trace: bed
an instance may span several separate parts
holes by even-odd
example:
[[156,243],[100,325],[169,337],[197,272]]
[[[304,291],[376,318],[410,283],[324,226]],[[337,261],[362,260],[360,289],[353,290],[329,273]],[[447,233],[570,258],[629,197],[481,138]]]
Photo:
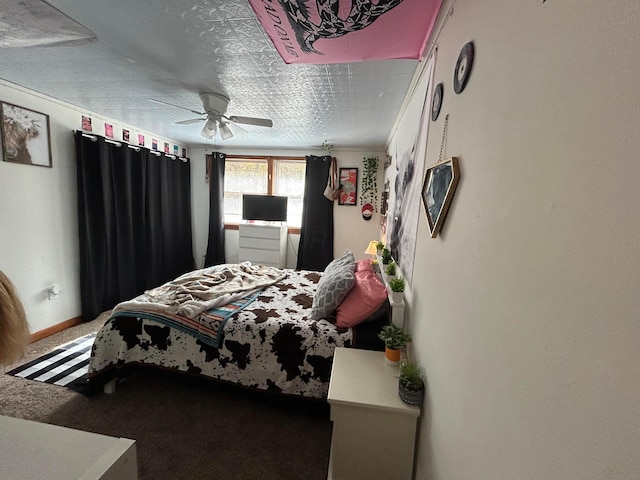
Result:
[[[106,384],[105,391],[113,391],[117,377],[134,366],[151,366],[274,393],[320,399],[326,398],[334,351],[337,346],[382,350],[384,345],[376,336],[383,324],[389,323],[389,307],[386,290],[373,271],[369,260],[354,262],[352,252],[346,252],[322,272],[283,270],[251,264],[223,265],[195,271],[117,306],[96,336],[89,363],[89,381],[93,386]],[[238,272],[250,272],[248,286],[234,276]],[[254,273],[258,273],[259,280],[253,285]]]

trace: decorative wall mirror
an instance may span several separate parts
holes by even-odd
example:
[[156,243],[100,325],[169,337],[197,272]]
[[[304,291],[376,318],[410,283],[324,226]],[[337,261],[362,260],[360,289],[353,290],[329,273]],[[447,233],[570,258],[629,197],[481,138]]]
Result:
[[422,198],[432,238],[436,237],[443,224],[450,204],[460,177],[458,161],[458,157],[452,157],[448,159],[430,167],[427,169],[422,191]]

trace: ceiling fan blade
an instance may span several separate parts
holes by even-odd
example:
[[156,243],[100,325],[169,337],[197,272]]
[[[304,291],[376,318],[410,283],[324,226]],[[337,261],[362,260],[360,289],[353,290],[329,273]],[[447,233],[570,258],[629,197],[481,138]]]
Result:
[[171,106],[173,107],[182,109],[198,115],[206,115],[206,112],[202,112],[190,109],[189,108],[178,105],[163,101],[154,99],[149,99],[149,101],[160,104],[165,105]]
[[272,120],[252,117],[234,116],[226,117],[230,121],[238,124],[242,124],[258,126],[267,127],[273,127],[273,124]]
[[175,122],[175,124],[187,125],[197,123],[206,120],[206,118],[191,118],[193,119],[189,119]]
[[242,134],[247,133],[247,130],[241,127],[240,124],[229,121],[228,122],[224,122],[230,129],[233,133],[234,135],[238,135]]

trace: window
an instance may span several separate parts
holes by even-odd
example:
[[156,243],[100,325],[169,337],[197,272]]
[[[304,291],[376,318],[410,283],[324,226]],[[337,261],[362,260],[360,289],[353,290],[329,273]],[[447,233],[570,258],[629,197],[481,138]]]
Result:
[[288,227],[299,228],[301,224],[305,178],[306,164],[303,158],[278,157],[245,157],[233,155],[227,155],[225,163],[224,198],[225,224],[239,224],[242,220],[242,194],[263,194],[287,196],[288,200],[287,221]]

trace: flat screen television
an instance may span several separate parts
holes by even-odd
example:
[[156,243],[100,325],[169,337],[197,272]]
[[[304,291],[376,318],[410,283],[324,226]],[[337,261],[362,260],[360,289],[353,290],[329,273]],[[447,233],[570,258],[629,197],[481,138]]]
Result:
[[242,220],[249,220],[276,221],[286,221],[287,217],[287,204],[288,198],[285,196],[265,195],[243,194],[242,213]]

